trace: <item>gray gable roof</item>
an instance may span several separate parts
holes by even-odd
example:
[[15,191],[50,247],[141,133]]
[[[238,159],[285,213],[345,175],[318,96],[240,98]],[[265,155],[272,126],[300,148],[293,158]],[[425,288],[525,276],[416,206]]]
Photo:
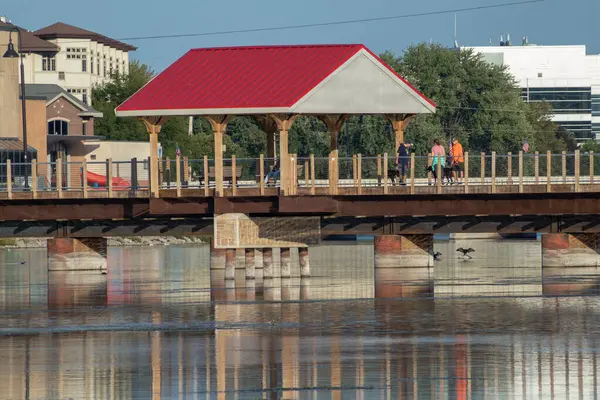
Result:
[[81,116],[101,118],[103,114],[92,107],[84,103],[59,86],[52,84],[25,84],[25,90],[26,98],[44,98],[48,102],[60,96],[64,97],[82,111],[78,114]]

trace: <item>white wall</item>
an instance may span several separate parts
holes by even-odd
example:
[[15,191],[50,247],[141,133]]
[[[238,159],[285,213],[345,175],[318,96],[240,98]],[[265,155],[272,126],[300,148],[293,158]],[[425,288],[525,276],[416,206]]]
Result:
[[503,60],[503,64],[507,66],[510,73],[514,75],[520,87],[590,87],[591,83],[585,45],[569,46],[535,46],[489,46],[471,47],[475,52],[484,54],[491,59],[495,59],[494,55]]
[[[63,39],[49,40],[60,47],[60,51],[56,55],[56,71],[42,71],[42,56],[35,54],[26,56],[24,62],[26,83],[49,84],[57,84],[66,90],[71,89],[82,91],[84,88],[87,92],[88,104],[91,104],[91,91],[94,86],[109,81],[110,60],[112,56],[114,68],[119,67],[119,71],[123,73],[123,60],[126,64],[125,70],[128,74],[129,57],[127,52],[112,48],[88,39]],[[82,71],[82,59],[76,58],[67,58],[67,48],[77,48],[86,50],[85,54],[87,61],[86,73]],[[83,93],[71,93],[76,97],[83,101]],[[59,80],[59,72],[65,72],[65,80]],[[100,72],[97,68],[98,53],[100,57]],[[106,77],[104,73],[104,59],[106,55]],[[94,62],[93,73],[91,63]]]

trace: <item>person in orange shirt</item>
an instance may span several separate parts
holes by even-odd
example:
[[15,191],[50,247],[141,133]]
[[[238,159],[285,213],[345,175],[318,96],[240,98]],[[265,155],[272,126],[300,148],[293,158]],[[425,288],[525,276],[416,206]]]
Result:
[[452,160],[453,168],[453,176],[457,183],[461,185],[464,178],[464,159],[463,148],[457,137],[452,140],[452,152],[453,156]]

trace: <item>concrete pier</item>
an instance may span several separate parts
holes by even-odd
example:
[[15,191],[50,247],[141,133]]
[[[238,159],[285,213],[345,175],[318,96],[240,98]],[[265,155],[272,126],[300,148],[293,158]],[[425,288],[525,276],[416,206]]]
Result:
[[237,261],[236,256],[236,250],[234,249],[228,249],[226,250],[225,259],[225,280],[234,280],[235,278],[235,269]]
[[214,246],[214,242],[211,238],[210,247],[210,270],[225,270],[225,249],[216,249]]
[[291,255],[290,248],[281,248],[280,251],[280,274],[281,278],[287,278],[291,277]]
[[103,238],[56,238],[48,240],[47,245],[48,271],[92,271],[107,272],[107,240]]
[[600,278],[600,240],[600,236],[595,233],[575,233],[571,234],[559,233],[551,233],[542,235],[542,290],[544,295],[569,295],[598,294]]
[[375,291],[375,298],[420,297],[433,295],[433,235],[382,235],[375,237],[374,243]]
[[268,248],[266,248],[262,250],[263,256],[263,279],[271,279],[274,277],[273,262],[273,254],[272,249]]
[[298,253],[299,251],[299,256],[300,274],[301,278],[307,278],[311,276],[309,257],[309,252],[307,247],[303,247],[305,248],[299,248]]
[[255,273],[255,254],[254,249],[245,249],[245,268],[246,266],[245,275],[246,279],[250,279],[254,280],[256,276]]

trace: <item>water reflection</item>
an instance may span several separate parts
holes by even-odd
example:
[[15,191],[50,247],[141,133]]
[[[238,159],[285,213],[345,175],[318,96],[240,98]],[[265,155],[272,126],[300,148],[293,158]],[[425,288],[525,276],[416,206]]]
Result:
[[[261,280],[244,280],[244,270],[237,270],[237,280],[211,290],[207,247],[110,248],[108,275],[47,274],[44,250],[4,252],[0,274],[1,281],[0,346],[0,398],[63,399],[188,399],[267,399],[476,398],[596,398],[599,387],[597,376],[600,299],[596,297],[514,297],[519,294],[541,294],[539,260],[535,258],[535,242],[522,242],[515,256],[478,246],[478,260],[468,263],[449,256],[455,243],[435,244],[446,258],[435,266],[435,296],[413,299],[374,299],[373,249],[370,245],[338,244],[311,249],[312,279]],[[493,289],[506,298],[464,297]],[[28,264],[15,264],[22,259]]]

